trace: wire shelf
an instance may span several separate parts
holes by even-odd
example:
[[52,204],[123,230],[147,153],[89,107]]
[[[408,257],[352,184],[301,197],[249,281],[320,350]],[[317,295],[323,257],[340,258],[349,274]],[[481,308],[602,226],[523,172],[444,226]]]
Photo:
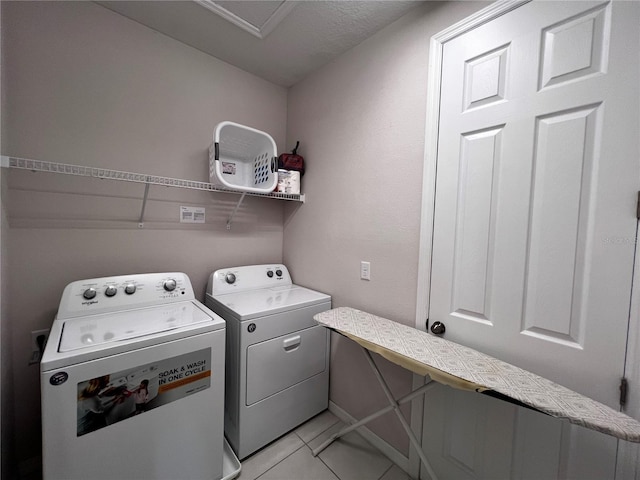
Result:
[[[210,183],[152,175],[76,165],[21,158],[9,156],[0,156],[1,166],[5,167],[41,172],[90,177],[95,178],[163,186],[194,190],[227,193],[238,195],[244,193],[219,187]],[[305,202],[304,194],[268,193],[262,193],[246,192],[246,195],[301,202]]]

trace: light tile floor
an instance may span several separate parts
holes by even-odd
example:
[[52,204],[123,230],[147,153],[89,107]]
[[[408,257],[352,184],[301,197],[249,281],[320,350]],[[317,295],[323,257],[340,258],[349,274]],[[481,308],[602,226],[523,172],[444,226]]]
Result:
[[[241,473],[236,479],[243,480],[412,480],[409,476],[375,448],[356,432],[352,432],[337,440],[316,457],[312,456],[311,449],[319,445],[329,436],[342,428],[344,424],[330,412],[326,410],[291,432],[242,461]],[[21,480],[41,480],[43,474],[40,471],[21,476]]]
[[329,436],[344,426],[339,419],[327,410],[243,461],[241,472],[238,479],[243,480],[410,480],[409,476],[364,439],[356,432],[352,432],[337,440],[316,457],[312,456],[311,449],[319,445]]

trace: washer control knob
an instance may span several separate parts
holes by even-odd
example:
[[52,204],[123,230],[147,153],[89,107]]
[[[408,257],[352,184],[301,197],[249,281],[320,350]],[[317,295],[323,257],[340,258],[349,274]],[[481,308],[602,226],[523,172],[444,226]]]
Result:
[[274,274],[273,271],[269,270],[268,272],[267,270],[267,276],[270,278],[272,278]]
[[168,279],[163,282],[163,287],[165,291],[171,292],[175,290],[177,286],[177,283],[175,279]]
[[113,285],[109,285],[105,290],[104,294],[108,297],[112,297],[116,295],[117,293],[117,287]]
[[279,277],[281,277],[283,273],[282,270],[278,270],[280,269],[276,270],[276,275]]
[[124,290],[126,294],[130,295],[135,293],[137,288],[135,284],[131,283],[126,285]]
[[227,273],[225,277],[225,279],[228,284],[232,284],[235,283],[236,279],[236,278],[235,274],[231,273]]
[[88,300],[92,299],[95,297],[96,297],[97,292],[96,289],[92,288],[87,288],[83,293],[83,297]]

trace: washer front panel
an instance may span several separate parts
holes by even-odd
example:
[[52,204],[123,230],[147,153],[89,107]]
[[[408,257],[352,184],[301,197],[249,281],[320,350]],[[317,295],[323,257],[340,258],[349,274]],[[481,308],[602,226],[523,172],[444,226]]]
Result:
[[[43,437],[43,463],[45,479],[83,480],[87,479],[102,480],[133,478],[144,480],[170,480],[186,478],[220,479],[222,475],[224,380],[224,349],[225,329],[140,349],[130,348],[125,352],[98,359],[66,366],[41,373]],[[107,413],[105,427],[79,436],[79,416],[81,387],[91,379],[106,378],[115,383],[123,379],[113,378],[116,372],[131,371],[129,378],[132,383],[139,367],[154,364],[162,365],[167,359],[179,358],[203,350],[211,350],[211,359],[207,367],[210,371],[210,387],[185,396],[178,387],[163,394],[168,401],[160,406],[111,424]],[[126,401],[113,407],[122,410],[133,402],[129,396]],[[172,401],[173,392],[180,392],[177,400]],[[158,371],[159,379],[165,373]]]

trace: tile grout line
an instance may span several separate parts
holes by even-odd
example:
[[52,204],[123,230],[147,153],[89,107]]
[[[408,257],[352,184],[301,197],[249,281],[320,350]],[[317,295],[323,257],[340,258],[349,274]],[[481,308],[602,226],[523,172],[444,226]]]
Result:
[[[287,459],[301,449],[306,446],[307,446],[303,439],[299,439],[301,440],[303,444],[281,460],[262,473],[254,479],[252,480],[258,480],[268,472]],[[300,438],[295,432],[293,433]]]
[[[330,430],[334,426],[341,422],[338,418],[336,421],[320,432],[307,442],[303,441],[305,445],[310,451],[313,456],[313,449],[309,444],[326,432]],[[338,480],[342,480],[338,474],[328,465],[323,460],[320,456],[320,454],[316,455],[318,456],[313,457],[318,459]]]
[[[295,431],[300,427],[296,427],[296,428],[287,433],[280,437],[280,439],[289,434],[295,435],[302,443],[302,445],[296,449],[272,466],[266,470],[255,477],[250,479],[245,480],[257,480],[264,475],[269,471],[284,461],[292,455],[298,451],[304,446],[308,446],[308,443]],[[311,439],[310,442],[312,441],[330,428],[338,422],[335,423],[323,430]]]
[[[303,441],[308,448],[312,451],[313,449],[309,444],[336,425],[341,422],[338,418],[338,421],[329,426],[324,430],[314,437],[308,442]],[[390,459],[383,454],[381,455],[388,460],[389,460],[390,464],[376,480],[381,480],[396,464]],[[321,452],[317,457],[339,480],[343,480],[321,457]],[[372,446],[374,450],[379,451],[375,446]],[[340,440],[340,438],[335,439],[336,442]],[[353,431],[357,434],[357,429]],[[347,425],[344,421],[345,425]]]
[[392,461],[391,464],[382,474],[378,479],[379,480],[380,480],[393,468],[395,464]]
[[[320,453],[318,456],[312,458],[315,458],[319,460],[338,480],[342,480],[338,474],[320,457]],[[312,450],[311,448],[307,443],[306,447],[309,448],[310,452],[312,452]]]
[[323,434],[339,423],[340,423],[340,419],[330,425],[326,428],[320,432],[307,442],[302,439],[299,434],[298,437],[307,445],[308,445]]
[[[304,440],[301,434],[296,431],[297,429],[292,430],[291,433],[303,443],[301,445],[279,461],[257,476],[251,479],[247,478],[246,480],[258,480],[263,479],[266,474],[298,452],[304,447],[307,447],[313,458],[319,459],[322,464],[333,476],[337,480],[345,480],[340,477],[337,472],[333,469],[322,459],[320,455],[313,457],[313,449],[310,444],[312,443],[337,425],[341,423],[340,419],[338,419],[329,425],[307,441]],[[384,470],[376,480],[382,480],[394,467],[395,463],[390,460],[390,465]],[[389,460],[385,455],[381,455]],[[376,451],[378,450],[374,447],[373,447]]]
[[[336,425],[341,422],[338,418],[336,421],[323,430],[321,431],[307,442],[295,431],[295,429],[291,432],[302,442],[301,446],[293,451],[281,460],[269,468],[253,479],[246,479],[249,480],[258,480],[271,470],[297,452],[303,447],[307,447],[312,454],[312,449],[309,444]],[[319,459],[322,463],[338,480],[342,480],[337,473],[330,468],[319,456],[313,457]]]

